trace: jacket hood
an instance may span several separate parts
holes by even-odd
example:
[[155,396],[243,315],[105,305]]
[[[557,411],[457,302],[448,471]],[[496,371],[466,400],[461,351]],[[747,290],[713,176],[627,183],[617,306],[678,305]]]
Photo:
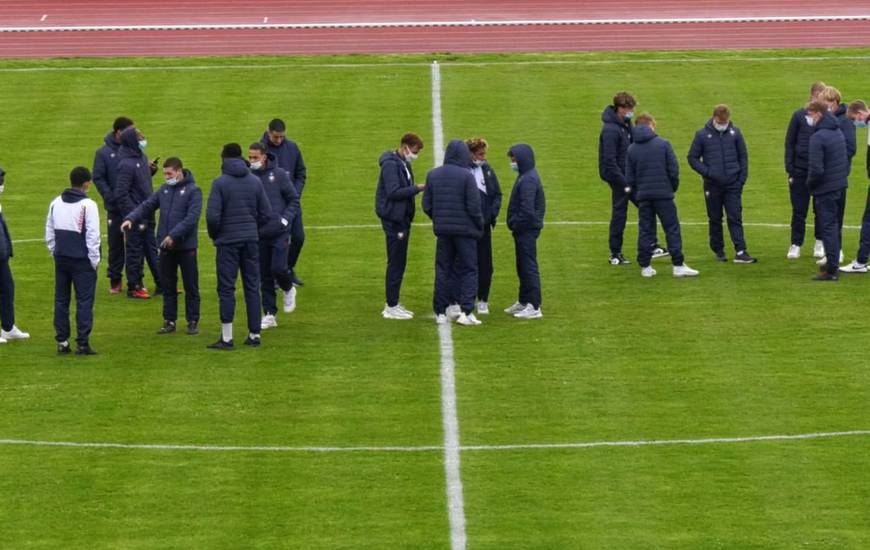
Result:
[[829,112],[824,114],[821,120],[815,125],[816,130],[822,129],[826,129],[833,130],[839,129],[839,125],[836,118],[833,114]]
[[445,151],[444,164],[451,164],[466,168],[472,166],[472,160],[471,153],[466,143],[461,140],[451,140],[448,145]]
[[846,116],[847,109],[847,105],[845,103],[841,103],[836,111],[832,112],[837,118]]
[[86,193],[80,190],[72,188],[68,188],[62,192],[61,197],[63,202],[68,203],[76,203],[87,198]]
[[658,136],[655,131],[649,127],[641,125],[642,126],[636,126],[632,131],[632,135],[634,143],[644,143],[649,141]]
[[382,166],[386,162],[392,161],[399,162],[404,162],[404,160],[400,157],[396,151],[391,150],[383,152],[379,159],[379,165]]
[[194,184],[196,183],[193,174],[187,168],[182,170],[183,175],[183,179],[180,185]]
[[522,143],[511,146],[509,152],[516,158],[519,172],[521,174],[535,168],[535,158],[534,153],[530,145]]
[[122,131],[120,140],[122,145],[136,152],[140,152],[138,141],[138,130],[133,126],[132,126]]
[[601,117],[602,122],[607,123],[611,123],[616,124],[621,126],[625,125],[625,122],[620,120],[615,107],[610,105],[603,110]]
[[114,132],[108,132],[104,138],[104,143],[111,148],[117,150],[121,145],[115,141],[114,136]]
[[229,158],[223,159],[221,169],[224,174],[235,177],[242,177],[249,173],[249,169],[248,166],[243,159],[236,157],[238,158]]

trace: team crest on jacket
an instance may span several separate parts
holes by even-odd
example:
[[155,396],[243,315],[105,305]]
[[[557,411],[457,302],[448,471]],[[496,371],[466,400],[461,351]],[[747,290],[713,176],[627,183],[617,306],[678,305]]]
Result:
[[274,173],[270,173],[268,178],[270,182],[274,182],[275,180],[275,178]]
[[110,158],[114,158],[116,155],[115,153],[111,153],[110,156]]
[[732,127],[732,129],[730,129],[730,133],[731,135],[735,135],[735,131]]
[[180,195],[184,195],[186,190],[187,189],[181,189],[180,191]]
[[710,139],[713,137],[712,134],[707,134],[707,138]]

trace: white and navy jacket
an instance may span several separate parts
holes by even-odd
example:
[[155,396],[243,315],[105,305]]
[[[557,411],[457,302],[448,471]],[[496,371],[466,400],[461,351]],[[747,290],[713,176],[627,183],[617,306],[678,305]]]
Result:
[[56,257],[76,259],[88,259],[92,267],[96,270],[100,260],[100,226],[99,211],[96,203],[87,197],[83,191],[71,188],[66,190],[51,203],[47,216],[45,238],[49,251]]

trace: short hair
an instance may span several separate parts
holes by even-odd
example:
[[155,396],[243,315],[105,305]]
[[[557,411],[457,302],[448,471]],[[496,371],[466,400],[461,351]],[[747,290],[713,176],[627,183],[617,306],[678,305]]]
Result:
[[812,97],[819,93],[823,91],[827,86],[823,81],[817,81],[812,84],[810,91]]
[[171,168],[175,170],[183,170],[183,164],[180,158],[176,157],[169,157],[164,161],[163,166],[165,168]]
[[134,125],[134,122],[129,118],[122,116],[117,118],[116,118],[113,124],[113,131],[118,132],[125,130],[125,129]]
[[632,108],[636,106],[636,100],[629,92],[621,91],[616,94],[613,99],[613,106],[617,108]]
[[470,138],[465,141],[466,145],[468,146],[470,151],[474,153],[488,148],[488,142],[484,138],[480,137],[473,137],[475,138]]
[[237,143],[229,143],[224,145],[221,153],[221,157],[225,159],[230,158],[241,158],[242,154],[241,146]]
[[635,120],[635,126],[641,126],[652,127],[656,125],[656,121],[654,117],[649,113],[644,112],[637,116]]
[[847,114],[853,115],[863,111],[868,111],[867,104],[862,100],[855,100],[848,105]]
[[71,186],[79,189],[87,182],[91,181],[92,177],[89,169],[83,166],[77,166],[71,170],[69,177]]
[[265,145],[263,143],[259,142],[254,142],[247,148],[250,150],[255,150],[265,155],[267,153],[267,149]]
[[837,88],[830,86],[826,86],[819,95],[819,99],[823,101],[841,103],[842,99],[841,93]]
[[402,136],[400,144],[402,145],[406,145],[409,147],[416,147],[420,149],[424,147],[423,141],[419,135],[415,133],[407,133]]
[[719,104],[714,108],[713,113],[713,117],[719,119],[726,118],[730,118],[731,114],[730,110],[728,106],[724,104]]
[[286,126],[283,120],[278,118],[274,118],[269,122],[268,126],[268,130],[273,132],[277,132],[281,133],[286,132]]
[[805,109],[806,111],[816,113],[824,114],[828,112],[828,106],[820,100],[810,101],[810,102],[806,104]]

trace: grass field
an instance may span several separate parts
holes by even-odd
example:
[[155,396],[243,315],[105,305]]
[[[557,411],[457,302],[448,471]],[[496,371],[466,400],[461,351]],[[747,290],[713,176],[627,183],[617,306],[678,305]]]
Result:
[[[402,300],[419,318],[403,323],[382,320],[384,241],[373,210],[378,156],[407,131],[418,131],[428,144],[414,168],[420,181],[432,165],[429,57],[326,58],[0,61],[0,163],[8,173],[2,207],[14,238],[17,323],[34,337],[0,347],[0,440],[237,446],[436,447],[409,452],[216,451],[0,445],[0,548],[450,548],[443,461],[439,337],[430,318],[435,240],[427,226],[414,227]],[[845,275],[837,285],[810,282],[815,266],[808,246],[799,261],[786,261],[788,228],[790,213],[781,146],[789,117],[817,78],[836,85],[849,100],[870,95],[858,66],[870,50],[441,57],[444,137],[486,136],[505,192],[513,182],[504,152],[518,140],[533,144],[548,197],[547,225],[539,242],[545,318],[531,323],[493,313],[480,328],[453,330],[461,443],[466,446],[743,437],[870,429],[867,278]],[[150,156],[180,156],[206,190],[218,173],[223,142],[253,142],[274,115],[288,120],[288,134],[301,145],[310,174],[303,203],[308,237],[300,262],[299,309],[263,335],[263,349],[216,353],[204,348],[219,332],[212,245],[201,239],[202,336],[157,337],[161,304],[109,296],[106,277],[99,280],[92,358],[54,357],[52,262],[41,240],[47,203],[65,187],[71,166],[88,165],[115,115],[131,116],[148,137]],[[469,548],[870,548],[870,436],[694,445],[462,451],[462,476]],[[682,184],[677,197],[687,263],[702,272],[696,280],[673,280],[664,262],[653,280],[642,280],[635,264],[622,269],[608,265],[609,191],[596,175],[600,111],[621,88],[633,91],[682,159]],[[750,178],[743,197],[748,249],[761,260],[755,265],[718,264],[708,249],[701,183],[684,161],[693,134],[719,102],[728,102],[750,148]],[[494,310],[499,311],[517,297],[510,237],[502,222],[495,231]],[[860,131],[845,223],[859,226],[866,198],[865,134]],[[624,252],[636,255],[636,212],[631,212]],[[859,231],[845,233],[845,256],[854,257]]]

